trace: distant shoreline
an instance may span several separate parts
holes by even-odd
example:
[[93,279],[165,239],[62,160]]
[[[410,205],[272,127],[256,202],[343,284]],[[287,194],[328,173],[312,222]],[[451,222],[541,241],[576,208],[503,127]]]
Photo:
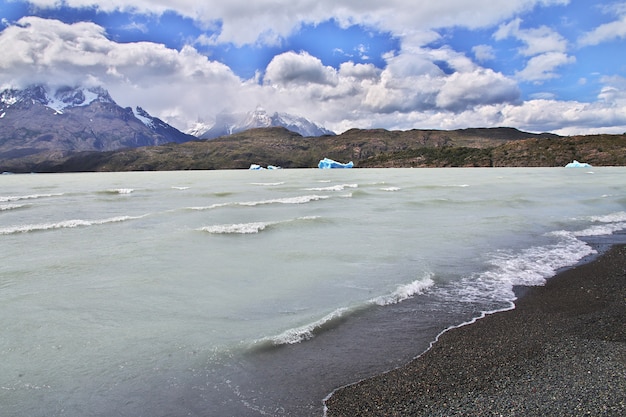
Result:
[[530,287],[516,303],[515,309],[491,315],[472,324],[445,332],[429,351],[405,366],[338,390],[327,401],[327,417],[370,416],[443,416],[494,415],[517,416],[561,416],[584,415],[620,416],[626,413],[626,306],[626,244],[615,245],[596,259],[560,273],[542,287]]

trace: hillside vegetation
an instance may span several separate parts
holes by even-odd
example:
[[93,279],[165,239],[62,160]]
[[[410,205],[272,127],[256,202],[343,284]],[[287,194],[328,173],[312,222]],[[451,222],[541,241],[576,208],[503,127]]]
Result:
[[0,170],[16,172],[55,172],[100,171],[220,169],[246,169],[252,164],[280,166],[286,168],[299,168],[316,167],[319,160],[326,157],[345,162],[354,161],[355,167],[520,167],[563,166],[574,159],[598,166],[626,165],[626,135],[594,135],[563,137],[551,134],[533,134],[509,128],[467,129],[450,131],[432,130],[391,131],[380,129],[367,130],[353,129],[336,136],[304,137],[283,128],[261,128],[215,139],[107,152],[84,152],[45,161],[31,161],[24,159],[0,161]]

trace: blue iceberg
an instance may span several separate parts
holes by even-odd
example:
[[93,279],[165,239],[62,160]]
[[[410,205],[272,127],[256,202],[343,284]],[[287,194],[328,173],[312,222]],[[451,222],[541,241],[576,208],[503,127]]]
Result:
[[586,163],[582,163],[576,160],[572,160],[574,161],[565,165],[567,166],[564,167],[571,168],[590,168],[591,166],[590,164]]
[[352,168],[353,166],[353,162],[351,161],[347,163],[341,163],[328,158],[323,158],[325,159],[320,160],[318,164],[318,168],[322,169],[339,168]]

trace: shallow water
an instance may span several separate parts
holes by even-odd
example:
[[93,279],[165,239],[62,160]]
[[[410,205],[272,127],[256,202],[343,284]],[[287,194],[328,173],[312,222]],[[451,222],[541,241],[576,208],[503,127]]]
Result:
[[396,366],[421,353],[441,330],[489,311],[511,307],[514,285],[538,285],[560,268],[570,266],[594,252],[584,240],[626,229],[625,168],[537,168],[529,169],[411,169],[219,171],[22,175],[0,176],[0,402],[5,416],[169,416],[322,415],[322,399],[337,387]]

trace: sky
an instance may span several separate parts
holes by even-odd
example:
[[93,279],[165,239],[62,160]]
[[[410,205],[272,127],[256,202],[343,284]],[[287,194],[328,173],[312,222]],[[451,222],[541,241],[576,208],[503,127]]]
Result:
[[412,0],[93,0],[0,0],[0,88],[21,88],[34,84],[105,87],[120,106],[139,106],[183,131],[200,121],[210,124],[219,112],[249,112],[258,108],[302,116],[338,133],[352,128],[421,129],[449,129],[506,126],[532,132],[551,132],[564,135],[626,132],[626,0],[555,0],[444,0],[419,2]]

